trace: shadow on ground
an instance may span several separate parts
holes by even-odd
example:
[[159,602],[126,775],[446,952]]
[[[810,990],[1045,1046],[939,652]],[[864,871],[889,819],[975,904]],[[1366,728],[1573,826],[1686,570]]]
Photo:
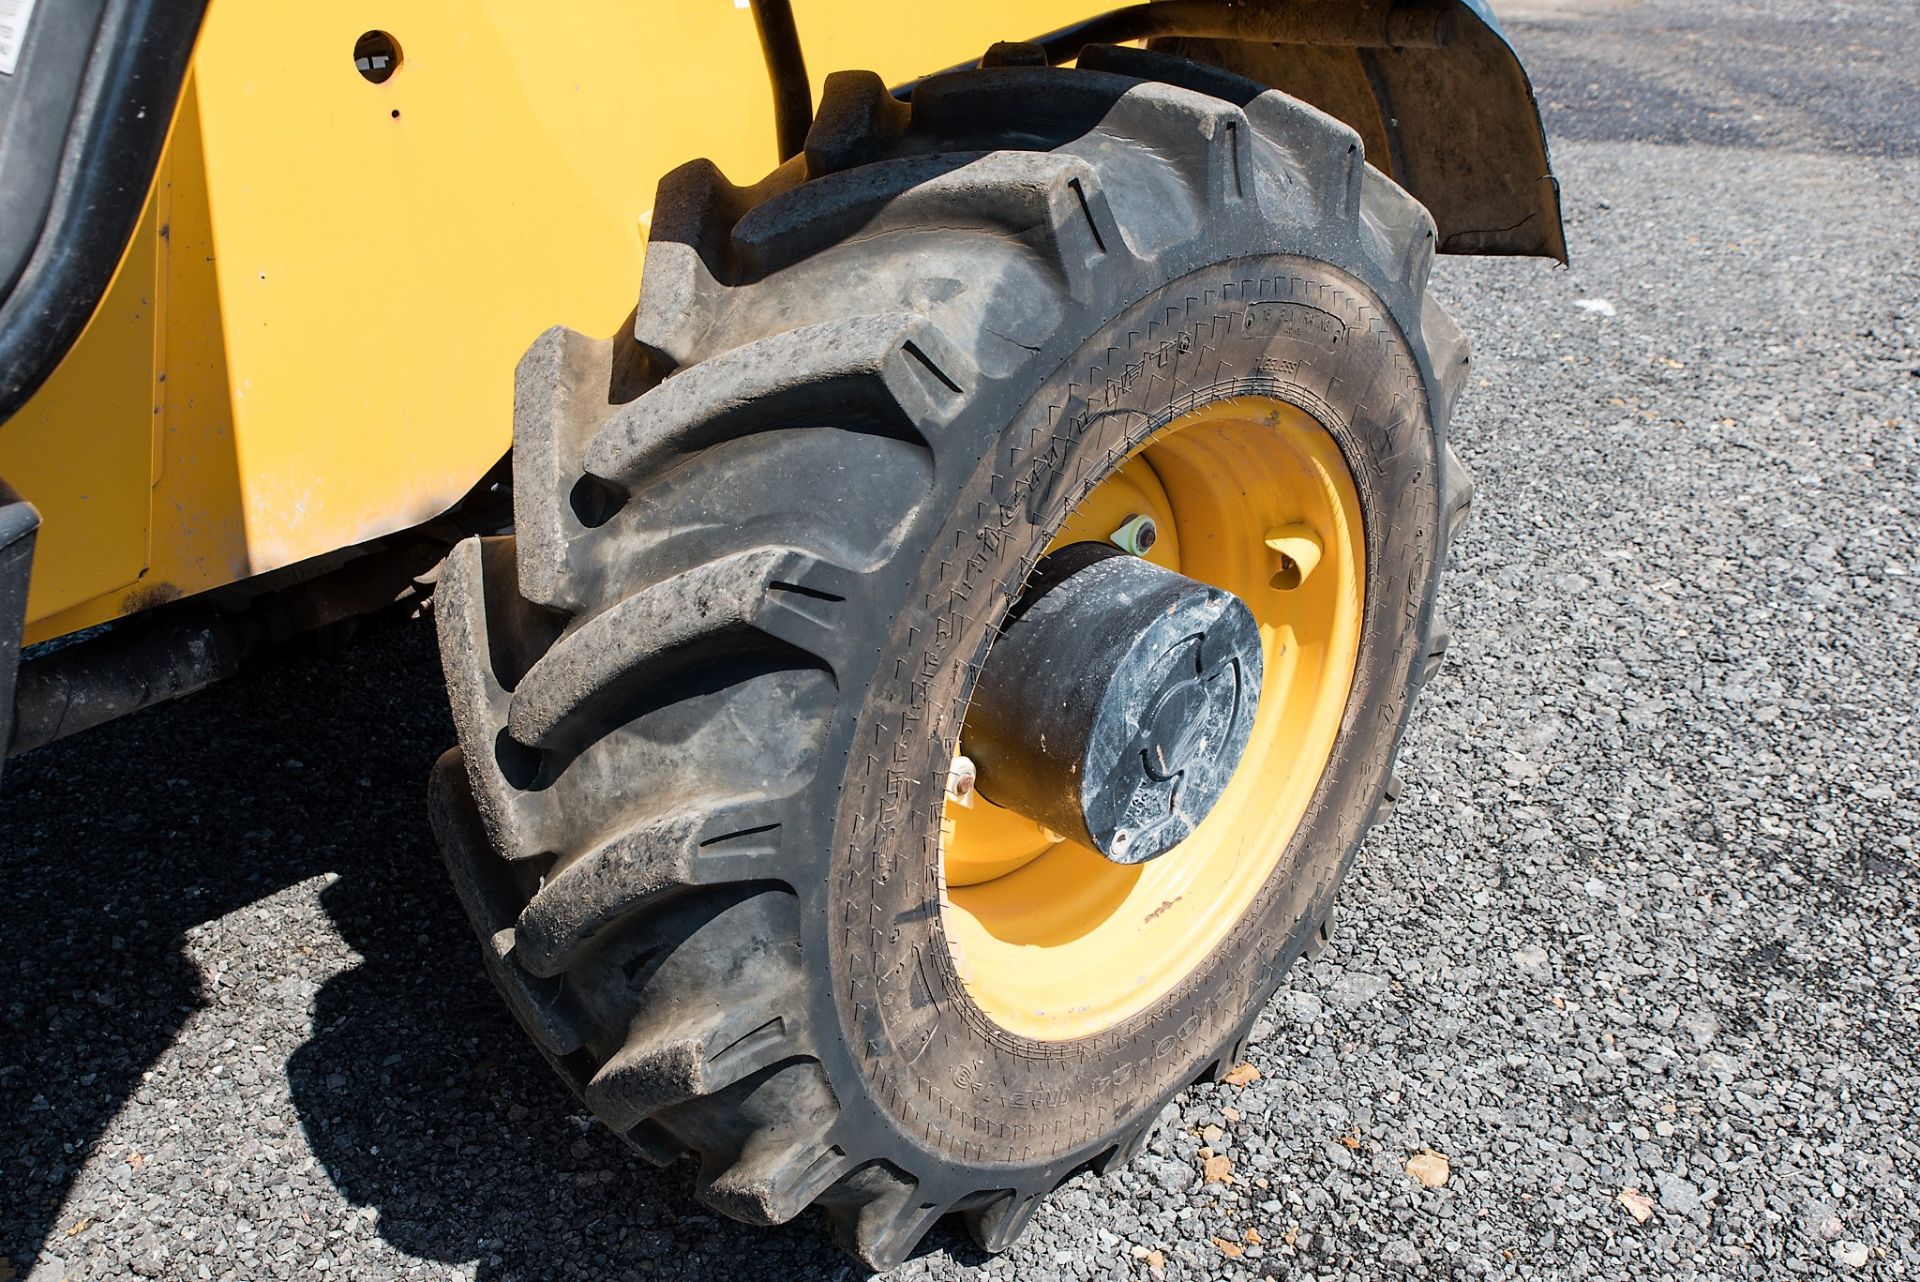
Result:
[[[450,1264],[476,1262],[479,1278],[855,1276],[813,1215],[784,1230],[752,1230],[713,1216],[688,1197],[689,1167],[654,1171],[586,1117],[505,1013],[482,971],[476,945],[445,882],[423,813],[429,764],[451,738],[428,626],[409,623],[338,655],[291,659],[198,697],[15,762],[0,798],[0,873],[8,887],[0,964],[0,1115],[7,1119],[0,1254],[24,1264],[49,1241],[72,1183],[104,1130],[210,996],[182,946],[185,933],[306,880],[335,873],[318,898],[340,939],[361,958],[320,987],[310,1028],[285,1066],[292,1103],[306,1143],[346,1205],[374,1209],[378,1235],[404,1256]],[[276,1236],[272,1198],[234,1191],[227,1218],[251,1220],[266,1245]],[[973,1254],[943,1233],[922,1248]]]
[[[301,673],[291,667],[46,748],[10,764],[0,794],[0,876],[7,887],[0,932],[7,945],[0,966],[0,1117],[7,1119],[7,1190],[0,1216],[0,1247],[13,1260],[31,1260],[47,1237],[70,1186],[106,1126],[140,1086],[141,1075],[169,1049],[189,1017],[206,1004],[201,975],[181,950],[185,933],[334,867],[360,846],[353,819],[328,800],[329,778],[287,768],[340,726],[319,713],[314,664]],[[261,715],[241,715],[241,708],[257,699]]]

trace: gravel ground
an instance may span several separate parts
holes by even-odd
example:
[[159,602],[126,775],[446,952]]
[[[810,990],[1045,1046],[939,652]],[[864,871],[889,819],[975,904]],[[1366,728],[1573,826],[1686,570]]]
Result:
[[[1296,972],[1259,1030],[1255,1082],[1190,1090],[1130,1171],[1064,1188],[1016,1249],[992,1261],[942,1233],[896,1274],[901,1278],[1632,1277],[1920,1277],[1920,868],[1916,864],[1920,665],[1920,145],[1911,5],[1715,6],[1532,0],[1519,28],[1556,133],[1576,265],[1444,261],[1437,285],[1476,341],[1477,385],[1457,424],[1481,497],[1446,590],[1456,643],[1404,753],[1408,799],[1372,840],[1347,893],[1334,950]],[[14,763],[1,796],[0,1279],[235,1278],[853,1278],[812,1217],[768,1233],[717,1220],[687,1198],[688,1171],[644,1168],[573,1106],[495,1000],[433,852],[420,805],[428,764],[451,737],[425,626],[388,629],[346,655],[298,660]],[[1206,1153],[1228,1159],[1229,1181],[1203,1183]]]

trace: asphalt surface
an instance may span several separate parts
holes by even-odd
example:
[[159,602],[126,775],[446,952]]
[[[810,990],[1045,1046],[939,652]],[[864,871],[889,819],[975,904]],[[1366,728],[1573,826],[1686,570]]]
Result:
[[[1920,1275],[1920,733],[1920,165],[1920,22],[1909,3],[1624,4],[1529,0],[1514,33],[1539,82],[1566,196],[1575,264],[1443,261],[1436,285],[1475,341],[1477,378],[1456,426],[1480,496],[1446,591],[1456,645],[1425,699],[1404,756],[1408,798],[1363,854],[1332,951],[1295,973],[1259,1029],[1252,1083],[1190,1090],[1132,1169],[1064,1188],[1014,1251],[991,1261],[942,1232],[897,1273],[901,1278],[1904,1277]],[[712,1217],[685,1194],[690,1172],[638,1164],[562,1091],[492,995],[425,828],[421,795],[430,762],[451,739],[427,627],[413,623],[330,657],[302,658],[11,764],[0,810],[0,1279],[237,1278],[853,1278],[814,1218],[759,1232]],[[1227,1182],[1203,1183],[1203,1147],[1231,1164]]]

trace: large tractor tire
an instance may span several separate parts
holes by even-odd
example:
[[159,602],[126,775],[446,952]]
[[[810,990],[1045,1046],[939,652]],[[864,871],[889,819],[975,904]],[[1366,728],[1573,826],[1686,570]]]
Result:
[[1444,436],[1467,356],[1456,328],[1425,295],[1435,230],[1423,207],[1366,164],[1355,132],[1300,102],[1221,72],[1139,49],[1089,48],[1075,70],[1030,65],[1031,48],[998,46],[980,69],[927,80],[902,104],[865,72],[833,77],[803,154],[748,189],[695,161],[663,180],[633,327],[608,342],[557,329],[536,342],[518,371],[514,535],[463,542],[445,567],[435,607],[460,744],[436,770],[432,811],[454,880],[514,1013],[597,1116],[657,1162],[693,1156],[700,1198],[739,1220],[775,1224],[819,1204],[839,1242],[870,1267],[891,1267],[950,1212],[989,1250],[1005,1248],[1068,1175],[1126,1160],[1176,1091],[1231,1067],[1288,965],[1313,943],[1366,830],[1396,791],[1391,766],[1417,689],[1439,659],[1436,578],[1470,491]]

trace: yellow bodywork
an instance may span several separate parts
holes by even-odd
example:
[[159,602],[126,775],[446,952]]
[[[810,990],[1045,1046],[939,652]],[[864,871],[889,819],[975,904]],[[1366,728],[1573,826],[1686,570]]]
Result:
[[[736,181],[751,181],[775,164],[772,95],[746,0],[333,0],[323,5],[216,0],[210,7],[153,191],[109,292],[73,351],[0,436],[0,470],[42,513],[25,640],[42,641],[173,598],[218,587],[420,524],[457,502],[509,448],[514,364],[531,340],[553,323],[605,335],[619,326],[635,299],[648,216],[658,178],[688,158],[710,156]],[[1084,0],[978,0],[964,5],[888,6],[865,0],[794,0],[815,93],[829,70],[870,67],[892,83],[975,56],[991,43],[1061,27],[1095,8]],[[354,68],[355,41],[371,29],[391,33],[402,51],[398,71],[376,85]]]

